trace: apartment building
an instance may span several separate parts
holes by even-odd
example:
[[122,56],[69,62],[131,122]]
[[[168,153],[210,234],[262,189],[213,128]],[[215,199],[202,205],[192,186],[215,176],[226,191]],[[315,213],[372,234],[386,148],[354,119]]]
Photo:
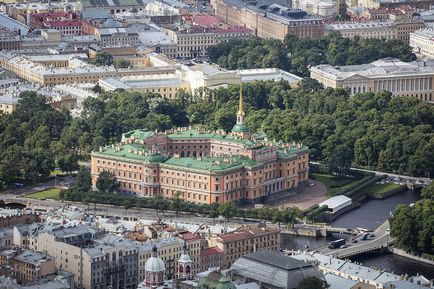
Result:
[[200,272],[208,271],[211,268],[222,268],[224,256],[224,251],[216,246],[212,246],[214,247],[203,248],[201,251],[200,256]]
[[382,22],[374,21],[368,22],[350,23],[346,23],[330,24],[326,25],[326,33],[339,32],[343,37],[350,38],[358,37],[365,38],[369,38],[384,39],[388,40],[395,39],[400,40],[406,43],[409,43],[410,33],[418,30],[426,26],[422,21],[391,22],[393,21]]
[[22,40],[20,36],[17,32],[13,32],[5,29],[0,29],[0,51],[7,50],[17,50],[21,49],[22,41]]
[[390,0],[356,0],[353,6],[359,6],[372,9],[385,8],[392,9],[400,7],[404,4],[409,6],[415,9],[429,10],[433,6],[434,2],[433,0],[408,0],[404,2],[400,1]]
[[55,258],[57,268],[73,273],[75,276],[75,282],[78,288],[89,289],[103,289],[107,288],[120,289],[136,289],[139,282],[138,277],[138,251],[131,241],[123,238],[109,235],[96,236],[89,233],[85,227],[59,228],[50,232],[45,232],[38,235],[36,239],[38,250],[46,252]]
[[278,252],[280,249],[280,232],[278,229],[267,227],[263,225],[258,226],[242,227],[234,231],[214,237],[210,240],[210,244],[218,248],[223,251],[223,255],[222,268],[227,269],[239,258],[250,253],[261,251],[271,251]]
[[101,46],[135,46],[139,45],[139,41],[137,29],[132,27],[115,27],[111,28],[95,28],[95,35],[100,42]]
[[317,80],[327,87],[342,88],[348,89],[351,94],[370,92],[389,91],[395,96],[414,96],[424,101],[434,102],[433,91],[434,63],[431,61],[418,61],[407,63],[401,61],[397,59],[385,58],[368,64],[344,66],[319,65],[311,68],[310,70],[312,78]]
[[240,27],[245,27],[253,30],[256,36],[263,38],[267,38],[284,39],[286,35],[293,35],[302,38],[313,38],[322,36],[324,33],[324,27],[321,17],[309,15],[304,11],[287,7],[285,1],[276,1],[272,4],[264,0],[247,2],[240,0],[213,0],[211,3],[215,11],[216,16],[222,18],[224,22],[230,25]]
[[55,262],[53,257],[45,253],[42,253],[29,250],[15,249],[0,251],[0,275],[8,276],[16,280],[18,284],[23,285],[36,282],[45,277],[56,273]]
[[184,27],[180,30],[174,30],[166,29],[164,30],[173,42],[176,45],[171,49],[164,50],[163,53],[172,58],[180,58],[189,59],[206,56],[208,48],[217,44],[228,41],[231,39],[246,39],[254,35],[253,30],[247,28],[241,27],[213,28],[205,27],[197,25],[196,26]]
[[140,130],[133,131],[123,134],[121,143],[106,147],[102,147],[97,151],[92,152],[91,168],[94,187],[101,171],[109,171],[114,173],[119,183],[121,192],[136,194],[143,197],[160,195],[170,197],[179,192],[185,201],[203,204],[220,203],[227,201],[239,201],[260,202],[271,194],[294,189],[306,182],[308,177],[308,148],[298,144],[286,144],[267,141],[264,134],[251,135],[245,121],[245,115],[242,95],[241,94],[236,123],[230,133],[220,131],[212,132],[199,129],[183,128],[162,133]]
[[70,12],[56,11],[58,12],[35,13],[30,16],[30,26],[39,29],[55,29],[61,32],[62,36],[78,35],[82,35],[82,24],[79,19],[79,15],[75,12]]

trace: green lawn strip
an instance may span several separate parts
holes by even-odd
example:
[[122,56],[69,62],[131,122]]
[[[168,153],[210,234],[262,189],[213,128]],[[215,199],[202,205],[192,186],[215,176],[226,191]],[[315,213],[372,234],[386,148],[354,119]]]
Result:
[[49,199],[60,200],[59,193],[62,190],[58,188],[52,188],[54,189],[50,189],[34,193],[25,196],[27,197],[40,200],[45,199]]
[[349,177],[345,176],[343,177],[330,174],[318,173],[312,173],[312,177],[315,181],[316,180],[325,184],[327,188],[327,194],[330,196],[334,196],[339,191],[345,190],[346,187],[350,187],[353,183],[358,181],[358,179],[354,177]]
[[368,193],[373,196],[377,197],[381,197],[385,194],[388,193],[393,190],[397,190],[401,188],[402,188],[402,186],[398,184],[392,183],[380,184],[382,183],[374,183],[365,188]]

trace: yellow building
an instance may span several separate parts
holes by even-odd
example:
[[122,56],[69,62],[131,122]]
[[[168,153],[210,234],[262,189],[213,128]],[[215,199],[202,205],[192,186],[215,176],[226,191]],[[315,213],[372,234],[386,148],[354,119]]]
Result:
[[19,56],[7,53],[0,53],[0,65],[5,69],[12,71],[19,77],[31,83],[38,83],[45,86],[53,86],[61,84],[74,83],[96,83],[100,78],[113,77],[120,77],[140,75],[147,75],[170,74],[175,72],[176,67],[152,54],[146,56],[140,59],[140,66],[136,68],[123,68],[117,69],[113,66],[98,66],[92,65],[85,61],[84,56],[80,54],[62,55],[55,55]]
[[123,89],[127,91],[141,92],[146,93],[148,92],[161,94],[160,95],[165,98],[172,99],[176,97],[178,91],[182,90],[187,92],[191,90],[188,82],[182,80],[172,74],[168,74],[166,75],[161,75],[153,76],[155,75],[145,76],[138,76],[119,78],[104,78],[99,80],[99,84],[102,89],[106,91],[113,91],[117,89]]
[[233,262],[245,255],[258,251],[271,251],[278,252],[280,249],[280,230],[264,226],[252,226],[248,227],[242,227],[232,232],[221,235],[210,240],[210,244],[217,247],[223,251],[223,263],[222,268],[226,269],[230,267]]

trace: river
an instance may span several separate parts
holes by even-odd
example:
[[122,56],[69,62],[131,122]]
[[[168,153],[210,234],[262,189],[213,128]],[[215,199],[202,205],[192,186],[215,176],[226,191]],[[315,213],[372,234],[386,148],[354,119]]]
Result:
[[[419,200],[419,195],[410,191],[406,191],[382,200],[369,200],[363,203],[363,205],[341,216],[331,224],[336,227],[355,228],[359,227],[373,229],[386,220],[399,204],[409,204]],[[360,262],[366,266],[380,268],[399,275],[404,274],[415,275],[419,273],[430,279],[434,279],[434,268],[430,265],[392,254],[377,254],[373,253],[353,257],[352,260]],[[337,239],[343,236],[335,235],[328,238],[317,238],[297,236],[283,236],[282,239],[281,247],[285,249],[314,249],[325,245],[332,240]]]

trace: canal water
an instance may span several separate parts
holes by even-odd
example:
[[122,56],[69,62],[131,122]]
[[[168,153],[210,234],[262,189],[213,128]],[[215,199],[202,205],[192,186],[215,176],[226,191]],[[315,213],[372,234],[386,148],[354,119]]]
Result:
[[[363,203],[363,205],[353,210],[346,213],[335,220],[332,225],[337,227],[352,228],[362,228],[373,229],[386,220],[399,204],[408,204],[413,203],[419,199],[419,194],[411,191],[406,191],[382,200],[369,200]],[[434,279],[434,267],[428,264],[415,261],[411,259],[391,254],[373,254],[365,254],[351,258],[354,261],[360,262],[365,265],[371,267],[380,268],[399,275],[404,274],[415,275],[418,273],[423,275],[429,279]],[[331,241],[344,237],[341,235],[333,235],[328,238],[318,238],[298,236],[290,236],[286,235],[282,237],[281,248],[286,249],[303,250],[307,248],[314,249],[325,245]]]

